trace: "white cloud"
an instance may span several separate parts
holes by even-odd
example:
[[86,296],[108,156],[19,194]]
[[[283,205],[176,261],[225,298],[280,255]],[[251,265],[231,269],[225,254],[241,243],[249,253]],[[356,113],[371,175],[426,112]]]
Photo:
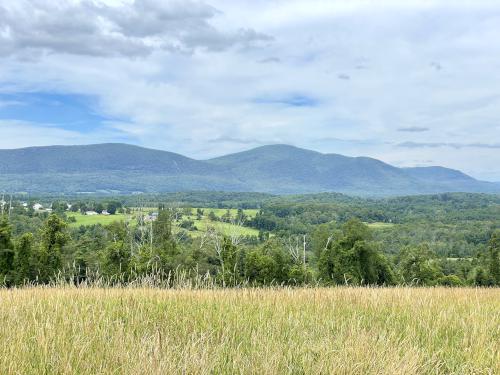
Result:
[[239,45],[249,46],[255,43],[269,41],[271,37],[251,29],[240,29],[229,31],[222,31],[213,26],[210,22],[219,12],[213,7],[203,3],[189,0],[158,1],[154,0],[139,0],[129,3],[120,3],[112,5],[88,0],[76,1],[60,1],[56,0],[44,2],[33,0],[19,0],[15,2],[3,1],[0,5],[0,55],[25,54],[36,55],[50,53],[59,53],[94,56],[143,56],[162,49],[191,53],[199,48],[209,50],[220,50]]
[[[0,92],[41,91],[90,95],[98,98],[98,112],[122,120],[103,125],[107,135],[88,133],[83,139],[90,141],[119,136],[141,144],[202,158],[235,151],[270,142],[293,144],[326,152],[373,156],[400,165],[431,163],[457,168],[482,178],[500,180],[500,154],[496,148],[448,147],[397,147],[401,143],[428,144],[495,144],[500,137],[500,99],[498,95],[500,60],[500,7],[491,2],[414,1],[410,2],[328,1],[305,0],[181,2],[147,0],[106,3],[45,1],[38,17],[23,8],[27,0],[14,3],[0,0],[0,39],[10,38],[16,42],[0,43]],[[52,133],[53,137],[42,138],[50,144],[71,139],[66,133]],[[80,17],[64,16],[72,6],[78,8]],[[315,105],[297,105],[311,100]]]
[[32,123],[20,121],[10,121],[0,120],[0,149],[8,149],[34,146],[59,145],[70,145],[110,142],[116,139],[120,135],[104,129],[94,133],[86,134],[76,131],[66,130],[46,124]]

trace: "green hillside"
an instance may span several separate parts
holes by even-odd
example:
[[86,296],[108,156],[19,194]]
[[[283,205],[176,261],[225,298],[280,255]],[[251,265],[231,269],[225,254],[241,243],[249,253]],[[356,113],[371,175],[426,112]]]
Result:
[[155,193],[189,191],[223,191],[230,192],[241,191],[280,194],[293,194],[331,192],[368,196],[401,195],[448,192],[500,192],[500,185],[476,180],[458,171],[440,167],[420,168],[397,168],[375,159],[364,157],[348,157],[336,154],[324,154],[287,145],[272,145],[208,160],[196,160],[174,153],[121,144],[99,144],[101,145],[37,147],[11,150],[0,150],[0,192],[55,193],[102,193],[123,194],[139,192]]

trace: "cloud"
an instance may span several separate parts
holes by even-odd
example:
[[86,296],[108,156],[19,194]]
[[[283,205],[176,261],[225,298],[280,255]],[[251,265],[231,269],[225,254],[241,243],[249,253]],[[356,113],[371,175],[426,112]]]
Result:
[[71,145],[95,143],[116,142],[134,142],[129,138],[122,133],[116,132],[110,129],[103,128],[93,132],[82,132],[65,129],[49,124],[42,124],[23,121],[5,120],[0,120],[0,149],[8,149],[34,146],[61,145]]
[[428,127],[423,127],[413,126],[411,127],[406,127],[398,128],[397,131],[402,132],[426,132],[430,130]]
[[269,57],[262,59],[258,60],[258,63],[264,64],[273,63],[280,63],[281,61],[281,59],[277,57]]
[[[447,1],[374,2],[366,0],[291,0],[287,1],[237,0],[168,1],[164,0],[0,0],[0,95],[44,92],[67,96],[80,95],[93,98],[93,105],[81,109],[109,121],[66,123],[64,130],[74,132],[74,136],[58,131],[54,124],[61,124],[61,110],[46,108],[47,116],[36,123],[27,106],[2,106],[0,115],[5,121],[22,120],[33,122],[9,140],[0,132],[1,146],[37,143],[97,142],[116,139],[202,158],[238,151],[262,143],[287,143],[324,152],[372,156],[390,163],[401,161],[432,160],[437,164],[459,169],[480,178],[500,180],[500,154],[494,146],[498,138],[500,110],[498,59],[500,52],[500,7],[479,2],[465,6]],[[438,75],[431,61],[443,66]],[[433,146],[417,146],[418,142],[437,144]],[[413,146],[397,146],[413,140]],[[350,80],[339,78],[339,74],[350,76]],[[430,129],[428,133],[414,129]]]
[[310,96],[301,94],[291,94],[284,96],[258,97],[253,100],[255,103],[262,104],[276,104],[288,106],[293,107],[313,107],[319,105],[318,100]]
[[23,102],[14,100],[4,100],[0,99],[0,109],[2,108],[14,106],[19,106],[24,104]]
[[443,70],[442,69],[442,65],[438,62],[437,62],[434,61],[430,63],[430,66],[437,71]]
[[339,74],[337,77],[342,80],[350,80],[351,77],[349,75],[345,74]]
[[36,55],[52,53],[97,56],[145,56],[157,50],[177,51],[190,53],[199,49],[214,51],[220,51],[236,46],[250,46],[263,42],[271,41],[272,37],[249,28],[241,28],[224,32],[210,23],[220,12],[212,6],[200,2],[173,0],[166,1],[140,0],[113,6],[87,0],[76,2],[62,1],[42,2],[34,0],[19,0],[19,1],[0,4],[0,56],[19,55]]
[[448,147],[457,149],[468,148],[473,148],[496,149],[500,149],[500,143],[495,143],[491,144],[485,143],[462,143],[440,142],[434,142],[436,143],[428,142],[405,142],[397,144],[398,147],[413,148],[435,148]]
[[265,141],[256,139],[248,138],[241,138],[226,136],[222,136],[220,137],[216,137],[218,138],[208,140],[209,143],[229,143],[245,145],[260,145],[276,143],[277,142],[271,141]]

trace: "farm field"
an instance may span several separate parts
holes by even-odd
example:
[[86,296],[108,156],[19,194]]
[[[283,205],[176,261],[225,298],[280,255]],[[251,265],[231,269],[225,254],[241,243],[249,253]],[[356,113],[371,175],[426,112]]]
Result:
[[207,219],[198,220],[194,218],[192,218],[194,225],[197,229],[196,231],[190,231],[190,235],[191,234],[196,237],[206,232],[210,228],[216,229],[214,230],[225,235],[250,236],[258,236],[259,231],[253,228],[246,227],[230,223],[220,222],[212,222]]
[[352,288],[263,289],[165,290],[150,288],[101,289],[97,288],[46,288],[0,290],[0,341],[8,344],[0,346],[0,374],[68,373],[89,374],[160,374],[167,373],[210,374],[254,373],[267,374],[495,374],[500,372],[500,289],[448,288]]
[[[182,219],[187,219],[193,221],[196,231],[188,231],[193,236],[199,236],[208,230],[208,228],[213,228],[219,232],[226,235],[251,236],[258,236],[259,232],[258,230],[251,228],[224,222],[213,222],[208,219],[208,215],[211,211],[219,218],[226,214],[227,209],[203,208],[205,214],[199,219],[194,215],[184,215]],[[74,217],[76,221],[68,223],[70,227],[75,228],[82,226],[88,226],[100,224],[107,225],[113,222],[122,220],[124,221],[131,220],[133,224],[137,223],[138,210],[134,209],[131,214],[99,215],[87,215],[72,212],[67,214],[68,217]],[[254,209],[247,209],[243,212],[250,218],[255,216],[258,210]],[[229,209],[231,216],[235,217],[237,213],[237,209]],[[146,213],[156,210],[152,208],[142,209]],[[191,212],[196,213],[196,207]]]
[[120,214],[118,213],[114,215],[86,215],[79,213],[72,213],[67,214],[67,218],[74,217],[76,221],[74,222],[70,222],[69,225],[71,227],[88,226],[100,224],[105,225],[111,224],[113,222],[122,220],[124,221],[130,219],[133,215]]

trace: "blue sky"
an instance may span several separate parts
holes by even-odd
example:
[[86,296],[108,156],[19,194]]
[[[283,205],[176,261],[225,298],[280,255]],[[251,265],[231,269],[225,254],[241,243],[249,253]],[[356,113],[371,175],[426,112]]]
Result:
[[18,121],[27,122],[35,124],[50,124],[61,129],[74,130],[84,133],[90,133],[102,126],[104,122],[112,120],[101,113],[94,109],[98,107],[98,98],[93,96],[87,96],[75,94],[62,94],[46,92],[17,92],[0,95],[0,102],[7,103],[0,107],[0,120],[6,120],[15,119]]
[[323,152],[374,157],[398,166],[441,165],[462,170],[480,179],[500,181],[500,4],[490,1],[469,1],[423,0],[419,1],[317,0],[209,0],[205,1],[115,0],[20,1],[0,0],[0,149],[39,145],[125,142],[177,152],[196,158],[207,158],[272,143],[286,143]]

